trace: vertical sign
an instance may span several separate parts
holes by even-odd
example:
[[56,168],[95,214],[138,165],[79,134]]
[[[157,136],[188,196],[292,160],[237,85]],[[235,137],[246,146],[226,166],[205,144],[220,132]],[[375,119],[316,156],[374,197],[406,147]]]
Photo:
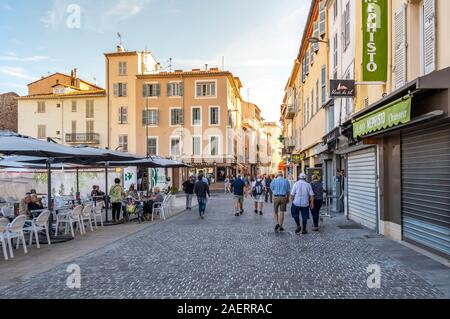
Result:
[[158,187],[162,190],[166,187],[166,179],[165,168],[149,168],[149,173],[151,184],[150,183],[151,189]]
[[123,173],[124,171],[124,186],[125,190],[128,190],[131,185],[134,184],[135,188],[137,187],[137,167],[125,167]]
[[376,81],[386,82],[387,78],[388,44],[388,27],[387,23],[388,9],[388,0],[363,0],[362,5],[363,44],[363,81],[375,82]]

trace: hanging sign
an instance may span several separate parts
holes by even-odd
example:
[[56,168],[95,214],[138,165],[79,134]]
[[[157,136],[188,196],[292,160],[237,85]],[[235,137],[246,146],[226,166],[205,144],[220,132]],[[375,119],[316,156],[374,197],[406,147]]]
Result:
[[355,81],[353,80],[330,80],[330,96],[333,97],[354,97],[355,95]]
[[362,8],[363,44],[363,81],[368,82],[386,82],[387,78],[388,44],[388,0],[362,0]]

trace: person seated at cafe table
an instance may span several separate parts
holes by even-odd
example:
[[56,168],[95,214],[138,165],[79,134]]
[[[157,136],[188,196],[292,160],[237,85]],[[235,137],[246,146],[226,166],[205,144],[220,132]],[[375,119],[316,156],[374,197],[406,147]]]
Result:
[[36,210],[41,210],[44,208],[43,205],[40,200],[35,193],[31,195],[31,200],[28,204],[28,211],[30,212]]
[[154,203],[162,203],[164,200],[164,195],[161,191],[159,187],[155,187],[153,193],[149,196],[148,201],[148,206],[149,210],[148,213],[152,214],[153,206]]
[[19,204],[19,214],[22,215],[29,217],[31,217],[31,215],[29,211],[28,206],[31,202],[31,194],[29,193],[27,193],[25,197],[22,199],[21,200]]
[[133,198],[137,198],[138,196],[138,194],[135,188],[135,185],[133,184],[131,184],[127,193],[127,196]]

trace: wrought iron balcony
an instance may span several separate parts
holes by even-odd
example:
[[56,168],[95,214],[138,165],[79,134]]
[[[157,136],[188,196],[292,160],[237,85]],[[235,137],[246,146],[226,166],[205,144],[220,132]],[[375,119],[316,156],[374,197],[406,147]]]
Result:
[[78,144],[82,143],[87,144],[99,144],[100,142],[100,134],[96,133],[69,133],[65,135],[65,139],[66,143],[71,143]]

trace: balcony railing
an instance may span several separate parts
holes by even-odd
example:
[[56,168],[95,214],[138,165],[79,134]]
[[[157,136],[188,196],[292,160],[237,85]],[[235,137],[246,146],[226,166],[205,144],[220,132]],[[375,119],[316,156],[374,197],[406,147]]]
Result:
[[74,143],[79,144],[77,143],[94,144],[99,144],[100,142],[100,134],[96,133],[69,133],[65,135],[65,139],[66,143]]

